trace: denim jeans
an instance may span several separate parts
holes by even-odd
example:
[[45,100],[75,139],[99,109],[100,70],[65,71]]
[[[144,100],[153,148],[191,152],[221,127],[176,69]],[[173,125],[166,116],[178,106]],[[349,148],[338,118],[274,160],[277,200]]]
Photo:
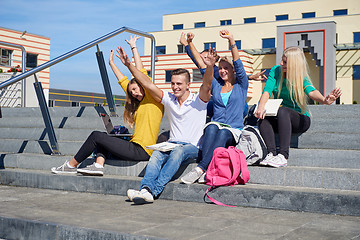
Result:
[[225,147],[227,148],[228,146],[235,145],[235,141],[233,135],[229,130],[225,129],[220,129],[214,124],[210,124],[205,128],[203,137],[202,148],[202,158],[198,166],[199,167],[204,171],[206,171],[212,159],[213,154],[214,150],[218,147]]
[[141,182],[141,188],[148,187],[151,191],[154,197],[156,197],[162,192],[166,185],[172,178],[178,170],[182,162],[188,159],[196,158],[198,155],[198,148],[191,144],[187,143],[172,141],[172,143],[177,143],[182,145],[175,147],[172,151],[164,152],[158,151],[154,151],[150,158],[149,162],[147,165],[145,175]]

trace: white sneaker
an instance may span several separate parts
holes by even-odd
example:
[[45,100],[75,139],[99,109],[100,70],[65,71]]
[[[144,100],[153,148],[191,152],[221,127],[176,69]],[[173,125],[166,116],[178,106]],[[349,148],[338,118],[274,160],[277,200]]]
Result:
[[58,167],[55,167],[51,168],[51,172],[55,174],[77,174],[77,169],[76,167],[72,168],[69,167],[68,162],[67,160],[64,164]]
[[268,153],[264,160],[259,163],[259,164],[264,166],[268,165],[269,164],[267,163],[275,157],[271,151],[270,153]]
[[198,183],[203,184],[207,183],[206,182],[206,172],[204,172],[200,177],[198,180]]
[[287,165],[287,161],[285,157],[281,154],[279,154],[272,159],[267,162],[267,165],[270,166],[277,168],[280,167],[286,167]]
[[202,175],[204,173],[200,167],[197,167],[191,170],[191,171],[181,178],[181,181],[186,184],[192,184],[198,180]]
[[133,196],[133,201],[135,204],[139,204],[152,203],[154,200],[153,195],[146,189],[144,188],[139,192]]
[[127,191],[127,195],[130,201],[133,201],[134,196],[141,193],[140,192],[140,191],[132,189],[128,189]]

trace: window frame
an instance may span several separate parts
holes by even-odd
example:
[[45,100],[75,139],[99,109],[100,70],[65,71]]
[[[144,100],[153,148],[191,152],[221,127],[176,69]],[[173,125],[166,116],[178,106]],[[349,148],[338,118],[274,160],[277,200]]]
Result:
[[[262,49],[273,48],[275,48],[275,38],[262,38]],[[271,44],[271,47],[264,47],[264,43],[266,42],[263,42],[267,40],[270,41],[270,40],[273,41],[273,47]]]
[[[15,50],[4,48],[0,48],[0,66],[7,67],[11,67],[12,63],[12,59],[13,51]],[[3,51],[7,52],[9,54],[7,55],[3,55]],[[5,58],[5,62],[4,60]]]
[[[360,65],[354,65],[352,66],[353,68],[353,72],[352,76],[353,80],[360,80]],[[357,68],[359,69],[354,69]]]
[[[311,18],[315,18],[316,16],[316,12],[305,12],[307,13],[302,13],[302,18],[304,19]],[[311,13],[311,17],[310,15]],[[313,17],[312,15],[313,13]]]
[[333,16],[339,16],[348,15],[348,9],[336,9],[338,10],[333,10]]
[[[183,24],[173,24],[173,30],[179,30],[183,29]],[[177,28],[177,26],[178,26],[178,27]]]
[[[156,52],[156,55],[165,55],[166,53],[166,45],[162,45],[160,46],[156,46],[156,50],[155,48]],[[163,48],[164,52],[165,53],[160,52]]]
[[256,23],[256,17],[252,17],[248,18],[244,18],[244,24],[255,23]]
[[230,19],[226,19],[228,20],[220,20],[220,26],[231,25],[232,25],[232,20]]
[[275,18],[276,21],[284,21],[289,20],[289,14],[282,14],[280,15],[276,15]]
[[[215,48],[216,50],[216,42],[208,42],[204,43],[204,50],[206,50],[210,48],[211,46],[211,49]],[[208,45],[208,47],[205,46]]]
[[202,28],[206,27],[206,23],[204,22],[195,22],[194,24],[194,28]]

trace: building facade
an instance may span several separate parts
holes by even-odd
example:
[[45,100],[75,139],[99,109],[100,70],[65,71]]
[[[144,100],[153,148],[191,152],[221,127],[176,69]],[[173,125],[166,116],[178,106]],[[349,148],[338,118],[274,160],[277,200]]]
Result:
[[[10,47],[1,43],[2,42],[24,46],[26,52],[25,57],[25,69],[28,70],[44,63],[50,60],[50,38],[48,37],[16,30],[0,27],[0,78],[0,82],[5,81],[22,71],[22,50],[15,47]],[[10,107],[14,107],[19,106],[19,98],[21,98],[20,90],[13,86],[9,86],[7,89],[8,91],[12,89],[12,92],[2,92],[1,102],[1,106]],[[24,91],[24,98],[25,107],[29,107],[38,106],[34,88],[32,84],[34,81],[34,77],[28,77],[23,85]],[[37,74],[38,81],[42,82],[42,85],[46,99],[48,99],[49,93],[49,84],[50,74],[49,69],[45,69]]]
[[[67,106],[65,107],[90,106],[106,106],[107,104],[106,98],[105,94],[99,93],[95,93],[79,91],[68,90],[56,89],[50,88],[49,95],[49,107],[62,107]],[[126,96],[114,95],[114,101],[115,105],[120,106],[125,106]]]
[[[155,68],[155,82],[160,88],[170,90],[170,71],[179,67],[188,69],[192,76],[192,88],[195,92],[200,85],[201,77],[196,67],[184,52],[183,48],[179,42],[180,34],[190,32],[195,33],[194,43],[199,51],[209,47],[215,47],[221,56],[230,54],[228,42],[219,36],[219,30],[226,29],[232,32],[236,40],[245,69],[248,74],[255,73],[265,69],[268,70],[276,64],[276,52],[284,50],[277,46],[277,26],[294,25],[302,25],[325,22],[336,22],[336,43],[334,47],[336,52],[336,72],[335,76],[336,86],[342,88],[343,94],[338,102],[345,104],[360,103],[360,0],[345,0],[341,1],[331,0],[307,0],[301,1],[253,6],[205,11],[163,15],[163,30],[156,32],[151,32],[155,37],[157,54]],[[250,81],[248,96],[249,105],[255,103],[259,100],[265,82]],[[308,50],[304,49],[308,61],[311,77],[315,87],[319,88],[319,68]],[[146,39],[143,58],[146,68],[150,69],[150,41]]]

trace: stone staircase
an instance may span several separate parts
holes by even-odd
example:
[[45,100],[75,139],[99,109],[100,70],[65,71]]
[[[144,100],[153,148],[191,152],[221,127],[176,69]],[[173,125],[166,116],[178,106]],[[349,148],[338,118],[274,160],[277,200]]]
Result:
[[[310,106],[312,117],[312,124],[308,132],[300,136],[294,136],[290,152],[289,167],[279,169],[255,166],[249,166],[250,180],[248,184],[231,187],[221,187],[211,193],[214,198],[227,204],[239,206],[347,215],[360,216],[360,121],[360,105],[334,105],[330,106]],[[107,160],[104,177],[52,175],[49,169],[54,166],[59,166],[74,155],[88,135],[94,130],[104,130],[102,121],[98,114],[109,109],[90,107],[80,107],[68,108],[49,108],[59,145],[61,156],[50,155],[51,151],[40,112],[39,108],[3,108],[0,120],[0,182],[1,185],[108,194],[126,196],[127,188],[138,188],[146,166],[146,162],[123,161],[112,159]],[[203,197],[208,186],[199,184],[187,185],[181,184],[178,178],[192,169],[196,163],[190,161],[183,164],[174,181],[170,182],[166,187],[160,198],[170,200],[205,203]],[[120,117],[111,118],[114,125],[123,124],[122,116],[123,108],[119,107],[116,111]],[[169,126],[165,116],[161,126],[161,132],[168,130]],[[89,164],[94,160],[90,158],[83,164]]]

